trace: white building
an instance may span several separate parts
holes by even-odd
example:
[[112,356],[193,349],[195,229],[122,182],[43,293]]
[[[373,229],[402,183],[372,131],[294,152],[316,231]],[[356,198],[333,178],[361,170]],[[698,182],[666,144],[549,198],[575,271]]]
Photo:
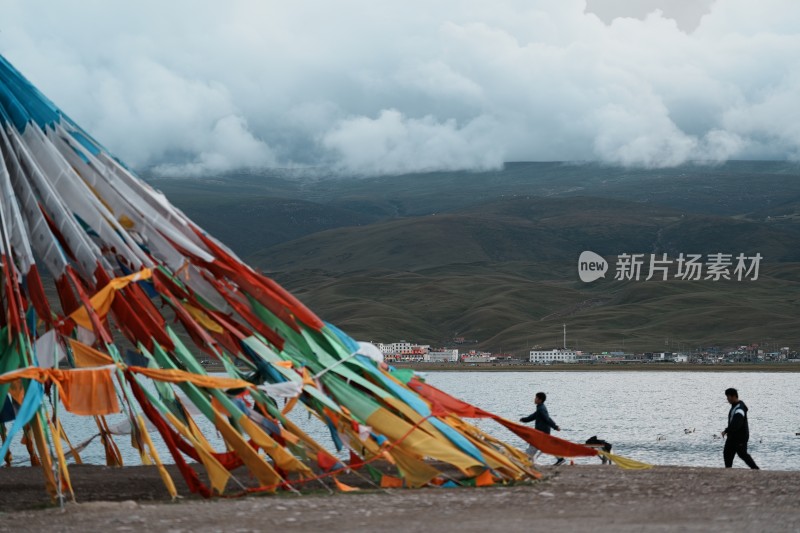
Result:
[[430,347],[429,345],[420,345],[401,340],[402,341],[391,343],[374,343],[383,355],[386,362],[421,362],[425,360]]
[[554,349],[552,350],[530,350],[529,361],[533,363],[576,363],[577,352],[569,350]]
[[425,361],[434,362],[457,362],[459,354],[457,349],[452,349],[450,350],[432,351],[428,351],[425,357]]
[[486,363],[494,361],[496,358],[489,352],[479,352],[472,350],[468,352],[461,355],[461,362],[466,363]]
[[389,353],[396,354],[409,354],[412,350],[412,344],[406,341],[402,340],[401,341],[393,343],[386,345],[388,349]]
[[404,340],[392,343],[376,343],[376,345],[385,356],[392,355],[410,354],[415,346],[411,343]]

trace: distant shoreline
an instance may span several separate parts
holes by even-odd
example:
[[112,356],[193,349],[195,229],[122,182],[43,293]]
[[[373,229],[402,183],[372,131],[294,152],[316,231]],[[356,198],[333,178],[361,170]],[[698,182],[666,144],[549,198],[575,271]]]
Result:
[[[519,363],[515,364],[503,363],[391,363],[393,367],[408,369],[423,372],[447,371],[452,372],[607,372],[611,371],[640,372],[657,371],[680,372],[757,372],[800,373],[800,363],[731,363],[709,364],[667,363],[614,363],[592,364],[552,364],[548,365]],[[210,363],[203,365],[206,370],[215,372],[224,371],[222,364]]]
[[800,363],[731,363],[707,365],[701,364],[669,363],[573,364],[554,364],[548,365],[492,363],[475,363],[474,365],[461,363],[416,363],[412,364],[392,363],[396,368],[408,368],[418,371],[431,372],[442,371],[477,372],[591,372],[629,371],[706,372],[796,372],[800,373]]

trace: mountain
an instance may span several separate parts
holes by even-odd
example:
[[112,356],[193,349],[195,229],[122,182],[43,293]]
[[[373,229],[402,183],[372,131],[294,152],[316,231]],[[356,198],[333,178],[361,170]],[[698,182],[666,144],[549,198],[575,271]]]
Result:
[[754,254],[758,252],[772,261],[800,261],[800,250],[796,245],[800,236],[796,229],[728,217],[691,214],[627,201],[588,197],[548,198],[518,197],[493,201],[455,212],[382,221],[367,226],[332,229],[273,246],[252,254],[249,259],[255,265],[268,270],[320,269],[343,273],[367,269],[389,269],[411,271],[449,265],[484,262],[531,261],[561,261],[571,266],[583,250],[591,250],[602,255],[617,255],[621,253],[713,253],[717,252]]
[[[757,342],[790,345],[800,343],[797,325],[800,272],[800,167],[784,162],[734,162],[718,166],[688,165],[674,169],[634,170],[587,164],[543,163],[510,163],[502,171],[483,173],[447,172],[358,179],[276,173],[248,173],[193,180],[151,179],[173,202],[252,265],[268,272],[324,318],[360,338],[379,341],[408,340],[445,345],[455,336],[478,340],[477,348],[524,353],[531,345],[560,346],[563,323],[567,323],[568,342],[579,348],[659,350]],[[759,254],[763,257],[758,281],[614,281],[615,258],[622,253],[667,254]],[[606,278],[587,285],[577,279],[577,257],[583,250],[592,250],[610,261]]]
[[232,246],[240,255],[247,256],[272,245],[330,229],[345,226],[356,226],[369,224],[375,221],[374,217],[351,210],[295,199],[287,199],[264,196],[252,196],[238,197],[218,194],[210,197],[196,198],[182,209],[193,220],[202,221],[202,227],[221,241]]
[[414,272],[370,270],[334,276],[318,271],[295,271],[274,276],[323,317],[361,339],[387,342],[402,339],[442,345],[457,337],[478,340],[477,348],[522,353],[531,346],[561,347],[562,325],[566,323],[570,346],[593,351],[621,350],[658,351],[767,342],[771,345],[798,346],[797,318],[800,313],[798,263],[782,263],[762,269],[759,280],[747,282],[677,281],[624,282],[604,280],[588,285],[575,280],[575,264],[566,272],[562,264],[518,263],[511,262],[464,265]]

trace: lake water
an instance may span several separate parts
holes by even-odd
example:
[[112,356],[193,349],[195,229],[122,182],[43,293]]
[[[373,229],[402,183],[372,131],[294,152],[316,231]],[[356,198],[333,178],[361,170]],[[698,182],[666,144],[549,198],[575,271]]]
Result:
[[[427,382],[471,403],[515,421],[534,411],[533,396],[538,390],[548,394],[546,404],[551,416],[563,429],[557,436],[580,443],[594,435],[611,442],[615,453],[656,465],[722,466],[723,439],[713,439],[725,428],[729,409],[723,390],[733,386],[747,405],[750,430],[749,451],[759,466],[767,469],[800,470],[800,435],[800,411],[797,400],[799,377],[797,373],[777,373],[604,371],[600,372],[432,372],[427,375]],[[496,423],[479,420],[479,428],[522,446],[522,441]],[[737,457],[733,466],[744,466]],[[575,462],[597,461],[590,459]]]
[[[594,435],[613,443],[615,453],[656,465],[722,466],[723,440],[714,438],[725,426],[729,407],[724,396],[725,388],[736,387],[749,409],[750,453],[762,468],[780,470],[800,470],[800,435],[800,409],[797,401],[798,375],[794,373],[674,372],[607,371],[601,372],[428,372],[426,379],[428,383],[484,409],[515,421],[534,410],[533,397],[536,391],[546,391],[549,414],[562,428],[558,436],[580,443]],[[315,419],[309,419],[304,408],[297,406],[290,417],[328,449],[335,450],[327,429]],[[98,432],[92,418],[67,415],[61,419],[74,445]],[[497,423],[487,420],[472,420],[478,427],[524,449],[525,443]],[[104,464],[104,452],[98,438],[81,453],[84,463]],[[139,464],[138,457],[126,435],[115,438],[127,465]],[[225,446],[208,423],[199,416],[195,419],[218,450]],[[27,464],[27,455],[16,436],[12,449],[16,464]],[[163,460],[172,462],[156,431],[150,431]],[[125,419],[119,415],[108,419],[111,424]],[[576,463],[599,462],[594,459],[577,459]],[[743,467],[743,463],[737,458],[733,466]]]

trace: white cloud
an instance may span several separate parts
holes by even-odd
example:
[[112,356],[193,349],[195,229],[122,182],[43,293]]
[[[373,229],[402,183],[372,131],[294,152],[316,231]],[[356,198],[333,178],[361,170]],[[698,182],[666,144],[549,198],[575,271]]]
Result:
[[324,136],[323,145],[336,153],[334,169],[344,173],[367,174],[392,174],[439,170],[453,170],[466,168],[480,170],[496,169],[503,164],[503,154],[491,140],[497,125],[491,119],[480,117],[460,128],[453,119],[440,124],[431,116],[416,119],[404,117],[398,110],[383,110],[376,119],[359,117],[343,120]]
[[792,0],[704,0],[702,9],[691,3],[606,1],[616,15],[587,13],[585,0],[501,0],[489,3],[477,0],[374,2],[363,0],[277,2],[249,0],[115,3],[83,0],[61,5],[41,0],[0,0],[0,51],[58,105],[113,152],[135,167],[156,166],[166,173],[217,172],[242,166],[326,165],[352,173],[393,173],[432,169],[491,168],[506,160],[596,160],[630,165],[669,166],[692,160],[720,161],[729,158],[800,158],[800,117],[793,100],[800,91],[800,4]]
[[200,175],[221,172],[236,168],[255,168],[272,167],[276,165],[277,159],[269,147],[254,137],[247,127],[245,120],[241,116],[229,115],[215,122],[210,133],[197,136],[194,143],[192,154],[195,158],[183,163],[165,163],[156,167],[156,172],[165,175],[179,176],[184,175]]

